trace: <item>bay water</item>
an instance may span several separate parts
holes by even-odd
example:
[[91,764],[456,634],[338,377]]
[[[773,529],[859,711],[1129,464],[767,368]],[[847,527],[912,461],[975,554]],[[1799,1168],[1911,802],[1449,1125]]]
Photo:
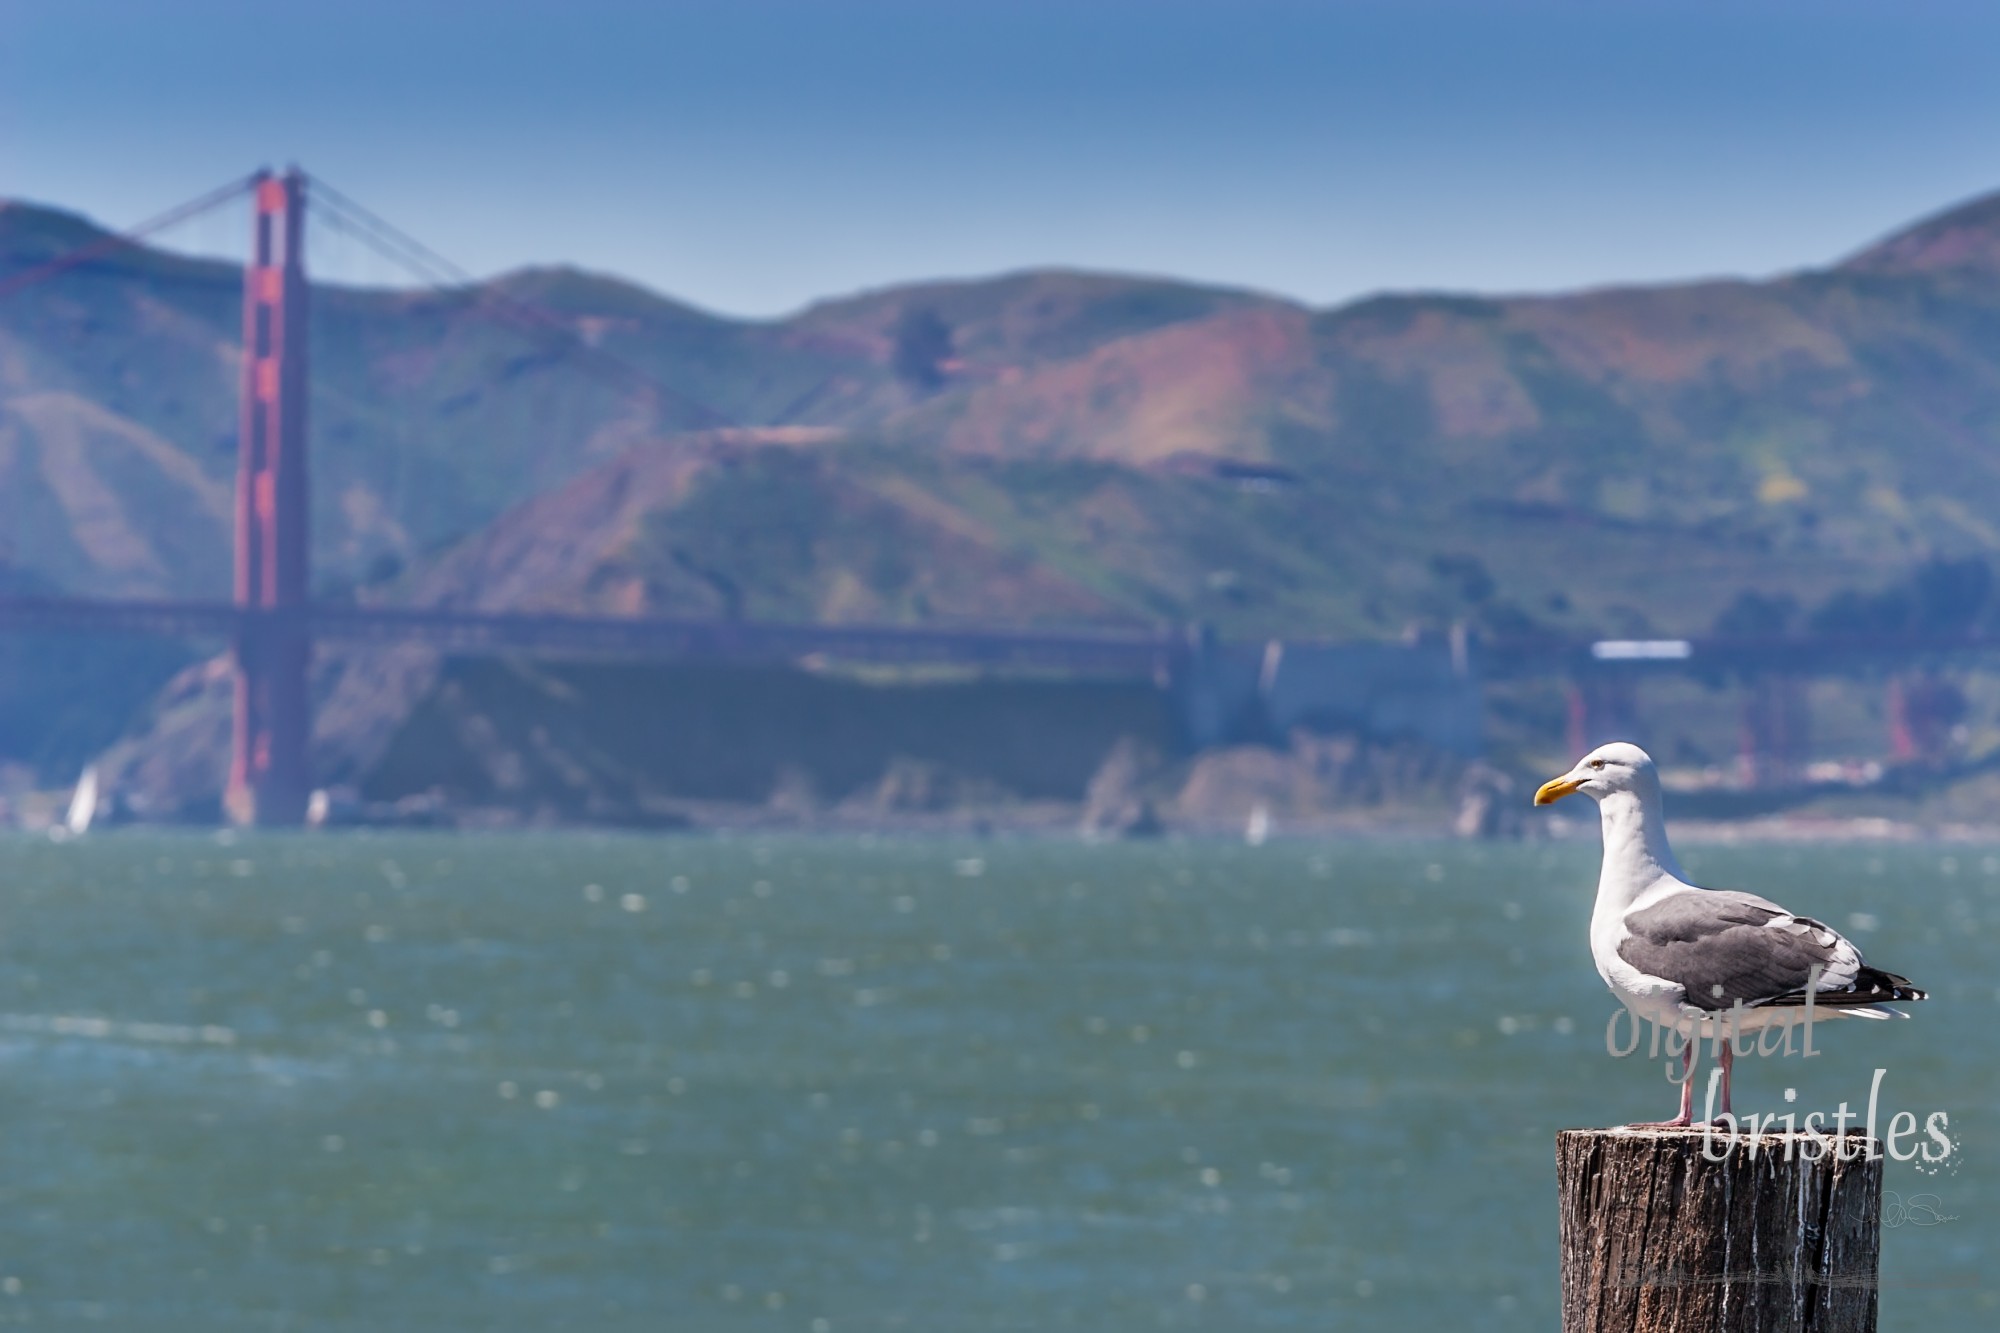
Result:
[[[0,1323],[172,1330],[757,1330],[1550,1329],[1556,1325],[1555,1130],[1667,1116],[1677,1097],[1658,1059],[1606,1055],[1611,1003],[1587,955],[1595,843],[1488,846],[1394,842],[1147,843],[746,836],[347,834],[279,836],[116,831],[62,844],[18,834],[0,848]],[[1881,1327],[1942,1333],[2000,1327],[1995,1093],[2000,1093],[2000,847],[1902,844],[1686,847],[1684,859],[1702,881],[1757,890],[1850,932],[1873,960],[1931,988],[1911,1022],[1822,1025],[1819,1058],[1746,1059],[1738,1068],[1739,1110],[1864,1108],[1878,1067],[1880,1112],[1948,1113],[1952,1157],[1888,1165]]]

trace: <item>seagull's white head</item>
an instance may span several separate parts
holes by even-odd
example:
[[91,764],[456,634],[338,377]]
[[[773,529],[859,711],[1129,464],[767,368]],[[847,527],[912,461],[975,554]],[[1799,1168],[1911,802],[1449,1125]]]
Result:
[[1626,742],[1611,742],[1597,748],[1582,758],[1569,773],[1545,783],[1534,795],[1534,805],[1549,804],[1578,791],[1599,801],[1618,792],[1637,792],[1642,798],[1658,794],[1659,780],[1653,760],[1642,748]]

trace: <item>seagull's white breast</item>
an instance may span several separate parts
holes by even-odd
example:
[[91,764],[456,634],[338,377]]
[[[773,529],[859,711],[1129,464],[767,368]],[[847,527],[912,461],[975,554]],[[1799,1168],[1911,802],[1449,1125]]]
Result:
[[1592,956],[1600,975],[1612,992],[1637,1018],[1669,1027],[1682,1020],[1684,1013],[1684,989],[1675,983],[1643,973],[1626,961],[1618,949],[1633,934],[1625,919],[1631,911],[1642,910],[1670,892],[1686,887],[1664,875],[1656,884],[1622,905],[1601,895],[1591,920],[1590,937]]

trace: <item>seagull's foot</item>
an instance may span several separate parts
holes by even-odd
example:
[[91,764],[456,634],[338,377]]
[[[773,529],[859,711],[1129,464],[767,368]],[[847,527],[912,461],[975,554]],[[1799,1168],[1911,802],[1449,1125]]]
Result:
[[1637,1122],[1628,1124],[1622,1127],[1629,1130],[1651,1129],[1673,1129],[1703,1127],[1728,1128],[1732,1125],[1730,1119],[1723,1117],[1704,1122],[1694,1120],[1691,1116],[1657,1122]]

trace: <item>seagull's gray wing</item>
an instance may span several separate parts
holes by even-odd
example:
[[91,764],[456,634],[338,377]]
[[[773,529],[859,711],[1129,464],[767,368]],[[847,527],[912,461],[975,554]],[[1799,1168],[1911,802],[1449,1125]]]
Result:
[[1858,949],[1837,932],[1819,921],[1794,915],[1770,901],[1742,892],[1688,888],[1624,917],[1629,936],[1618,945],[1618,954],[1639,972],[1682,986],[1688,1005],[1719,1012],[1741,1001],[1745,1006],[1802,1003],[1815,968],[1820,972],[1814,1003],[1871,1003],[1889,999],[1922,998],[1904,979],[1863,966]]

